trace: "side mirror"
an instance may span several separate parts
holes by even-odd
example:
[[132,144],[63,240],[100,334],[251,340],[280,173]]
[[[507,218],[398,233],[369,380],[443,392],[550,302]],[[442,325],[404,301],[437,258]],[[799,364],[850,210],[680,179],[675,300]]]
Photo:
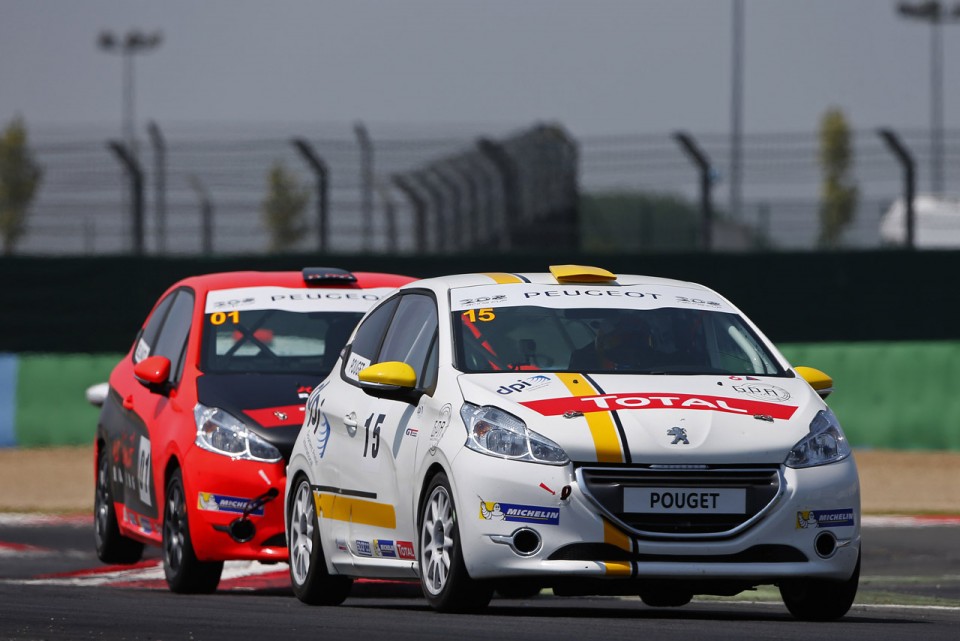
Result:
[[372,396],[417,403],[422,393],[416,389],[417,374],[409,364],[396,361],[390,361],[375,364],[365,368],[358,373],[360,387],[368,394]]
[[814,368],[802,366],[795,367],[795,370],[817,393],[822,399],[826,399],[833,391],[833,381],[831,377],[825,373]]
[[169,389],[169,378],[171,363],[169,359],[164,356],[156,355],[147,358],[136,364],[134,368],[134,375],[138,382],[145,386],[150,392],[165,394]]

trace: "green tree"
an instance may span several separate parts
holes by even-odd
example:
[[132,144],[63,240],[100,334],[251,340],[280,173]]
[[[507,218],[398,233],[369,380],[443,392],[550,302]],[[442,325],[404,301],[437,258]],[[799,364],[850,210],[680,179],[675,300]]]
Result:
[[270,251],[282,251],[297,242],[307,229],[304,212],[309,199],[309,191],[300,185],[294,175],[286,169],[282,162],[275,162],[268,175],[268,194],[262,205],[262,216],[271,236]]
[[0,233],[3,237],[3,252],[6,256],[12,253],[18,241],[25,231],[27,213],[42,178],[42,170],[34,161],[27,144],[27,132],[22,118],[16,117],[0,135]]
[[858,190],[849,174],[853,163],[853,155],[850,130],[842,111],[836,108],[826,111],[821,120],[819,134],[820,150],[819,157],[823,179],[821,194],[819,243],[821,247],[833,248],[837,246],[843,230],[854,219],[858,198]]

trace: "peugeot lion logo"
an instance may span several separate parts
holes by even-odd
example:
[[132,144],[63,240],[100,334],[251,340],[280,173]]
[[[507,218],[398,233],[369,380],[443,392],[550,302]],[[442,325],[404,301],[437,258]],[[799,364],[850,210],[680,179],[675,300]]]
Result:
[[681,427],[673,427],[667,431],[667,435],[673,437],[673,440],[670,445],[674,445],[680,443],[687,445],[689,445],[687,434],[685,429]]

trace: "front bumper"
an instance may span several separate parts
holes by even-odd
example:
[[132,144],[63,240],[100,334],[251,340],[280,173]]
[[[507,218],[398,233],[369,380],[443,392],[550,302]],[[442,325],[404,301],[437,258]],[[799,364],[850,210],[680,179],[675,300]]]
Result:
[[[852,457],[830,465],[798,470],[784,467],[780,472],[780,488],[760,516],[735,532],[692,536],[644,535],[630,529],[604,510],[578,481],[572,465],[559,467],[502,460],[465,450],[454,460],[452,478],[458,509],[460,534],[466,568],[473,578],[527,577],[551,585],[569,577],[604,579],[679,580],[694,583],[716,581],[736,581],[754,585],[773,583],[789,578],[849,579],[856,565],[860,546],[860,506],[858,474]],[[520,532],[524,531],[520,546],[514,545]],[[532,529],[540,543],[533,545]]]
[[[235,460],[195,447],[184,458],[183,472],[191,539],[197,558],[206,561],[235,560],[284,561],[288,558],[284,529],[283,496],[286,483],[285,462],[266,463],[246,460]],[[277,489],[277,496],[247,516],[254,529],[253,536],[248,542],[238,542],[226,531],[231,523],[240,518],[248,502],[268,492],[272,488]]]

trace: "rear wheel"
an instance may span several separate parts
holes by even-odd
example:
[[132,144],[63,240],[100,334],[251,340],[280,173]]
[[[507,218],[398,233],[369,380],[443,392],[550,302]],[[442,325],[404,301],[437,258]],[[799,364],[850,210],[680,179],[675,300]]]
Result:
[[204,562],[197,559],[190,537],[185,495],[181,471],[178,469],[173,472],[166,488],[162,542],[165,578],[171,591],[178,593],[211,593],[215,591],[220,580],[224,562]]
[[469,575],[464,564],[455,505],[446,475],[442,472],[434,476],[426,491],[427,498],[422,505],[420,513],[420,569],[422,590],[429,604],[435,609],[442,612],[476,612],[486,607],[492,598],[493,584],[472,579]]
[[831,621],[843,617],[853,604],[858,588],[860,569],[860,555],[852,576],[846,581],[833,581],[818,579],[806,579],[786,581],[779,585],[782,600],[792,615],[798,619],[808,621]]
[[352,580],[346,577],[331,575],[328,571],[322,549],[319,527],[312,491],[308,480],[300,475],[297,479],[292,502],[288,509],[288,538],[290,573],[293,590],[298,599],[310,605],[338,605],[346,599],[351,589]]
[[101,447],[98,457],[94,512],[94,531],[96,550],[99,559],[105,563],[124,564],[131,564],[140,560],[144,549],[144,543],[125,537],[120,534],[111,488],[109,461],[105,447]]

